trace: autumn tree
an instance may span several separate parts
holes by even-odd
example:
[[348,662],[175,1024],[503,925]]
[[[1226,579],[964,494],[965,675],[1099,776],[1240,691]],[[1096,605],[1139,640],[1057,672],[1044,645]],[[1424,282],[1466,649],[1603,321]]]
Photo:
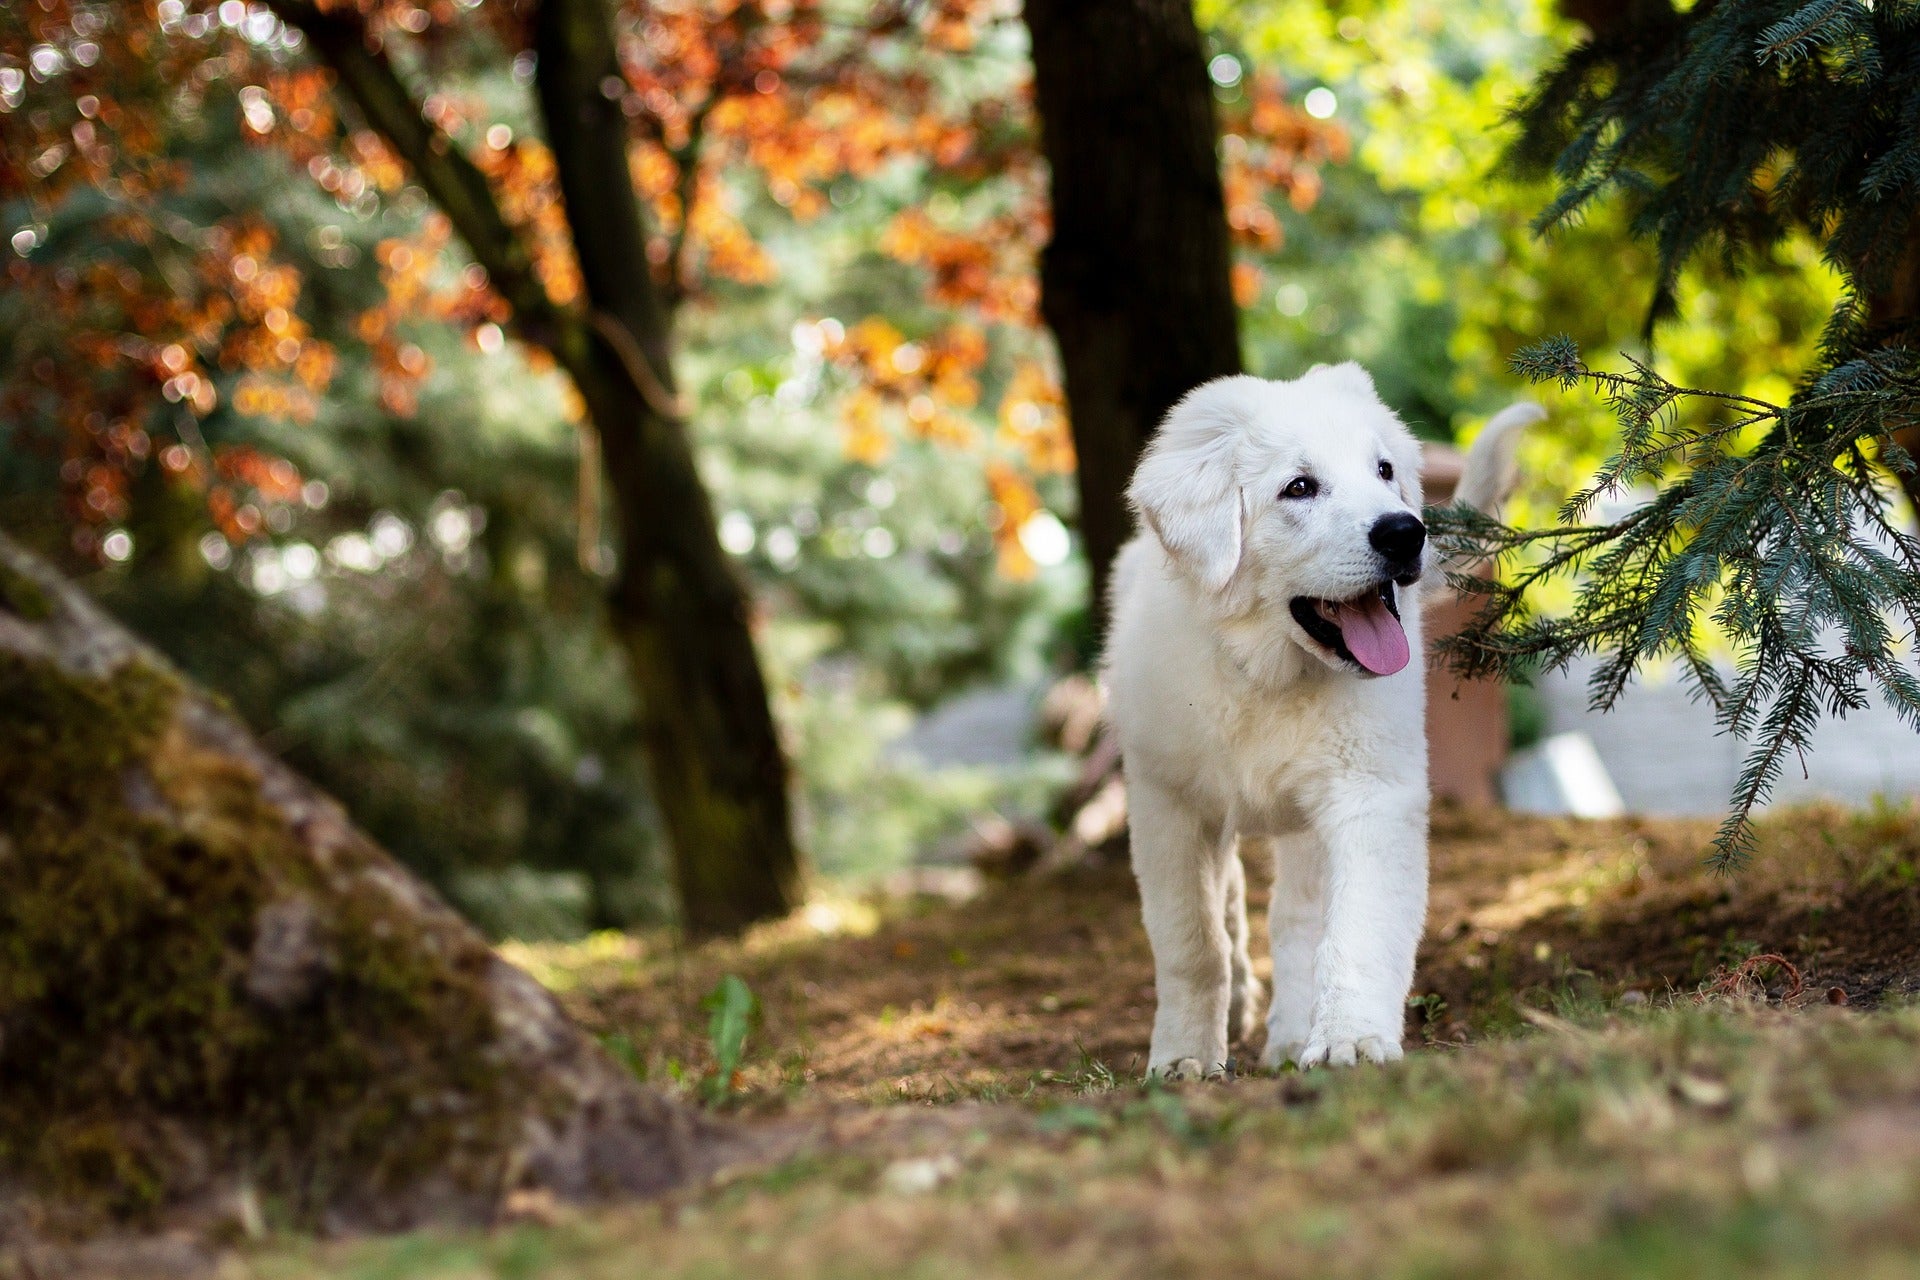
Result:
[[433,120],[381,47],[386,14],[289,2],[272,6],[280,18],[303,31],[336,76],[337,89],[384,139],[447,216],[498,294],[509,303],[515,333],[549,351],[577,386],[605,456],[619,519],[619,556],[611,612],[629,652],[642,704],[654,789],[672,844],[685,924],[695,932],[726,931],[791,909],[797,892],[798,858],[793,842],[784,764],[750,632],[750,603],[721,548],[674,394],[669,296],[653,275],[646,224],[627,168],[629,122],[605,82],[623,83],[610,14],[601,0],[546,0],[525,35],[537,60],[537,90],[565,212],[567,237],[581,273],[584,306],[558,305],[536,269],[537,249],[509,222],[483,173]]
[[[1078,498],[1077,523],[1098,614],[1112,557],[1133,530],[1123,493],[1139,452],[1174,402],[1203,380],[1240,370],[1236,312],[1259,293],[1258,255],[1274,253],[1283,241],[1277,202],[1305,212],[1319,198],[1321,167],[1347,158],[1347,134],[1290,103],[1286,83],[1271,72],[1246,77],[1234,58],[1234,103],[1220,111],[1190,3],[1031,0],[1022,9],[1034,69],[1025,131],[992,159],[1022,197],[1000,215],[964,228],[941,228],[919,210],[898,219],[883,245],[889,253],[929,269],[931,295],[978,323],[1049,328],[1058,350],[1060,386],[1050,370],[1029,364],[1011,383],[1001,404],[1001,438],[1020,447],[1027,467],[990,469],[1007,560],[1019,572],[1018,530],[1039,504],[1027,478],[1071,468]],[[869,386],[923,407],[912,423],[923,433],[949,433],[966,395],[940,395],[946,370],[965,369],[947,346],[919,377],[889,376],[885,331],[850,333],[848,351],[874,369]],[[869,395],[854,404],[856,449],[877,447]]]
[[[591,85],[560,79],[579,51],[541,52],[565,6],[191,4],[162,0],[137,20],[105,5],[63,4],[8,9],[0,68],[0,154],[12,251],[0,319],[16,338],[0,379],[13,445],[56,466],[79,561],[125,555],[128,513],[203,501],[219,560],[243,575],[307,507],[318,483],[261,444],[246,422],[306,422],[340,393],[339,373],[370,368],[383,412],[407,415],[435,369],[420,330],[442,325],[486,353],[510,336],[572,378],[583,435],[579,559],[597,573],[619,565],[610,593],[635,671],[665,683],[645,700],[667,826],[717,820],[682,774],[705,756],[667,744],[728,741],[729,753],[693,782],[768,797],[768,757],[740,751],[722,711],[750,680],[739,644],[688,645],[701,607],[742,640],[744,594],[692,585],[729,567],[711,553],[665,341],[771,282],[777,265],[756,238],[770,216],[832,224],[846,189],[909,168],[919,187],[870,245],[920,278],[912,315],[818,314],[796,328],[796,377],[840,416],[845,458],[884,476],[902,448],[950,450],[987,491],[982,530],[957,530],[968,548],[984,535],[1009,580],[1065,555],[1074,452],[1055,364],[1040,331],[1037,259],[1049,226],[1046,176],[1013,10],[974,0],[928,5],[618,5],[604,12],[617,66]],[[1278,82],[1250,76],[1222,146],[1232,234],[1257,253],[1278,243],[1273,197],[1312,204],[1317,162],[1339,154],[1341,135],[1289,106]],[[316,327],[316,286],[338,307],[330,276],[385,214],[348,236],[322,224],[299,246],[275,243],[274,223],[200,179],[220,145],[210,119],[238,124],[232,164],[282,166],[330,207],[359,220],[383,209],[416,210],[418,230],[375,245],[380,294],[351,324]],[[562,90],[605,131],[619,132],[633,179],[631,218],[582,128],[526,127],[568,116]],[[709,903],[725,891],[707,839],[675,838],[683,890]],[[605,452],[621,546],[604,543],[595,491]],[[747,559],[757,574],[796,584],[777,538]],[[533,88],[524,114],[487,97],[503,85]],[[910,679],[917,698],[943,687],[924,670]],[[618,411],[646,430],[592,428]],[[756,875],[763,911],[780,876]],[[699,520],[664,519],[683,500]],[[797,544],[826,551],[824,529]],[[630,232],[632,254],[606,251]]]
[[[797,873],[782,760],[750,634],[750,605],[717,541],[689,446],[670,356],[674,315],[711,280],[764,281],[769,264],[731,211],[724,168],[750,166],[798,217],[823,204],[823,185],[911,152],[958,160],[973,148],[969,122],[937,119],[927,75],[879,71],[866,56],[873,41],[902,35],[952,46],[968,39],[969,6],[940,6],[909,23],[907,10],[885,7],[837,30],[812,5],[608,7],[600,0],[533,7],[382,4],[191,5],[161,0],[138,22],[112,22],[106,6],[58,4],[13,14],[4,91],[7,195],[40,210],[105,193],[115,212],[92,228],[107,243],[86,270],[34,269],[44,217],[32,219],[14,240],[17,295],[36,294],[69,324],[46,329],[5,387],[17,420],[60,452],[82,550],[133,502],[132,479],[155,470],[202,488],[220,531],[244,543],[301,488],[295,469],[254,449],[205,444],[196,424],[219,409],[300,415],[325,391],[336,356],[301,320],[301,280],[245,211],[219,218],[206,235],[181,238],[186,221],[154,203],[180,186],[163,144],[166,119],[219,101],[214,86],[235,83],[250,135],[301,163],[314,180],[348,205],[423,190],[439,211],[422,241],[381,247],[389,295],[361,321],[390,405],[404,408],[427,363],[405,336],[405,322],[435,315],[481,336],[500,323],[568,372],[610,479],[619,536],[610,604],[641,693],[656,796],[674,847],[686,922],[698,931],[731,928],[790,905]],[[553,147],[492,122],[460,92],[453,70],[469,56],[506,57],[531,80]],[[472,261],[454,290],[430,286],[428,268],[456,236]],[[122,375],[77,383],[62,346]],[[598,467],[582,468],[589,496]]]

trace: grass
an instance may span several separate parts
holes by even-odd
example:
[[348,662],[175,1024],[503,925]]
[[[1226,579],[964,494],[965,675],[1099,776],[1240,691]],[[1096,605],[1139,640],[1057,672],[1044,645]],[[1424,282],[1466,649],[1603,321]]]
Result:
[[252,1257],[244,1273],[262,1280],[493,1277],[840,1277],[1260,1275],[1446,1276],[1835,1275],[1909,1275],[1920,1252],[1920,1011],[1781,1010],[1728,1002],[1615,1012],[1457,1051],[1417,1054],[1401,1067],[1164,1089],[1121,1083],[1080,1098],[1039,1097],[1017,1106],[890,1110],[891,1123],[719,1186],[656,1205],[557,1216],[490,1234],[426,1235],[337,1246],[288,1245]]
[[[691,1099],[707,1098],[765,1144],[763,1158],[659,1203],[586,1209],[525,1200],[499,1229],[340,1242],[269,1238],[223,1260],[230,1280],[563,1280],[862,1277],[1368,1276],[1912,1276],[1920,1263],[1920,813],[1796,812],[1767,825],[1757,861],[1734,880],[1701,870],[1711,824],[1571,821],[1443,815],[1436,821],[1433,911],[1408,1025],[1411,1056],[1401,1065],[1164,1088],[1137,1079],[1152,1002],[1150,963],[1125,867],[1097,866],[991,887],[975,901],[827,901],[738,941],[681,951],[664,935],[509,948],[640,1076]],[[751,989],[759,1013],[716,1038],[716,993],[731,974]],[[1729,968],[1763,952],[1783,955],[1807,980],[1797,995],[1777,965]]]

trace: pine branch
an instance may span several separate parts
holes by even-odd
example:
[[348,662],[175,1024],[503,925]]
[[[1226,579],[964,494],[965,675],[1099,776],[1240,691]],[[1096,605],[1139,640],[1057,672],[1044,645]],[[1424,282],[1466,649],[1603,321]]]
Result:
[[[1594,370],[1563,337],[1517,353],[1513,367],[1536,380],[1588,387],[1612,406],[1621,424],[1621,446],[1588,487],[1568,503],[1560,526],[1523,532],[1455,507],[1429,513],[1437,543],[1452,563],[1494,562],[1504,577],[1497,583],[1456,582],[1486,602],[1468,626],[1441,647],[1463,674],[1512,676],[1563,668],[1581,654],[1597,657],[1588,699],[1596,710],[1611,709],[1645,662],[1672,655],[1692,695],[1710,704],[1724,729],[1753,743],[1717,841],[1716,866],[1737,866],[1751,841],[1751,812],[1768,797],[1788,757],[1805,754],[1820,718],[1864,709],[1871,689],[1920,729],[1920,678],[1893,655],[1897,617],[1910,643],[1920,643],[1920,541],[1891,523],[1888,467],[1872,458],[1862,442],[1883,440],[1888,420],[1909,421],[1917,398],[1910,360],[1883,357],[1813,378],[1789,405],[1674,384],[1645,361],[1628,358],[1626,371]],[[1573,524],[1597,496],[1651,484],[1649,498],[1608,524]],[[1563,617],[1533,617],[1526,602],[1538,585],[1559,577],[1575,582],[1575,603]],[[1729,685],[1707,655],[1700,628],[1711,621],[1736,654],[1737,678]],[[1734,442],[1755,426],[1769,427],[1758,443],[1734,453]]]

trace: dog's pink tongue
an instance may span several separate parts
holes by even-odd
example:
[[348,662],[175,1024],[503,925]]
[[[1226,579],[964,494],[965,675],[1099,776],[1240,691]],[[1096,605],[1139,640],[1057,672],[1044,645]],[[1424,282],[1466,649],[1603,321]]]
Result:
[[1343,605],[1338,613],[1338,620],[1345,644],[1356,660],[1369,671],[1377,675],[1391,675],[1404,668],[1410,660],[1409,644],[1400,620],[1393,615],[1382,598],[1376,594],[1368,596],[1364,605]]

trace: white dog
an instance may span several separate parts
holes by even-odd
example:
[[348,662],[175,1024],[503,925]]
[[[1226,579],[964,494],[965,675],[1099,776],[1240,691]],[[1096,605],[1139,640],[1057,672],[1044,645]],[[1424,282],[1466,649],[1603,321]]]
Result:
[[[1230,376],[1197,388],[1173,409],[1141,460],[1128,493],[1144,527],[1117,560],[1105,677],[1128,782],[1132,857],[1154,956],[1158,999],[1148,1069],[1163,1076],[1218,1074],[1250,1021],[1260,993],[1249,962],[1242,846],[1269,844],[1276,864],[1270,916],[1273,982],[1264,1065],[1399,1060],[1405,1007],[1426,910],[1428,792],[1419,589],[1431,565],[1421,513],[1420,446],[1357,364],[1316,367],[1294,382]],[[1473,446],[1457,498],[1489,511],[1510,485],[1517,433],[1544,413],[1528,403],[1499,414]]]

